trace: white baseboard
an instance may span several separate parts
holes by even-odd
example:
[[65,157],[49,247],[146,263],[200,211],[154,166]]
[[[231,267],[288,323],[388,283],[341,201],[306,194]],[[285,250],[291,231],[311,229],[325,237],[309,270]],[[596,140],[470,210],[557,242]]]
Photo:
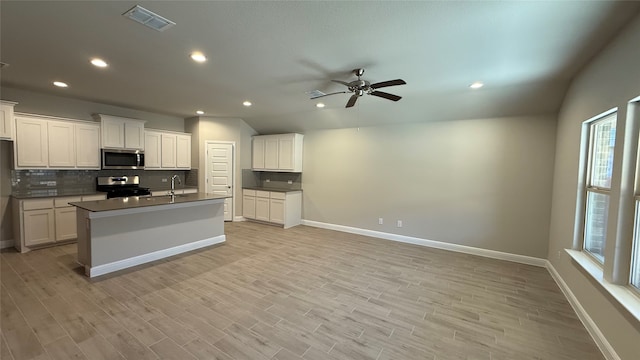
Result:
[[106,274],[157,260],[205,247],[221,243],[226,241],[226,235],[220,235],[218,236],[166,249],[160,250],[154,252],[133,257],[105,264],[92,267],[85,266],[85,272],[87,276],[94,277]]
[[9,248],[14,246],[14,240],[12,239],[8,240],[1,240],[0,243],[0,249]]
[[565,296],[590,335],[607,360],[620,360],[620,358],[594,322],[580,303],[577,298],[570,289],[566,283],[550,262],[547,259],[546,263],[546,267],[550,274]]
[[546,267],[547,259],[539,258],[479,248],[419,238],[358,228],[308,220],[302,220],[303,225],[345,232],[400,242],[413,244],[468,254],[503,260],[526,264],[541,267]]
[[234,222],[238,222],[247,221],[247,219],[242,216],[235,216],[233,220]]

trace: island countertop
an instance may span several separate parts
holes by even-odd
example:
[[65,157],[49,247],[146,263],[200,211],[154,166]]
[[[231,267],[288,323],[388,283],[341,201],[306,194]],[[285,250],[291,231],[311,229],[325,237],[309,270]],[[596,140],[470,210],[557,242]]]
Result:
[[158,196],[154,197],[148,196],[139,196],[120,198],[115,198],[104,200],[77,202],[73,202],[69,204],[91,212],[100,212],[138,208],[156,206],[175,204],[181,204],[202,201],[224,199],[231,196],[225,195],[221,195],[202,193],[194,193],[192,194],[181,194],[173,196]]

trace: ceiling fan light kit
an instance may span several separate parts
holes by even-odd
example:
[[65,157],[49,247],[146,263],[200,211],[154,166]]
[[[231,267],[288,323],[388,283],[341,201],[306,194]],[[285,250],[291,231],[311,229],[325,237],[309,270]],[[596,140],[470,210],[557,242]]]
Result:
[[360,68],[353,70],[353,74],[359,78],[351,82],[347,82],[339,80],[330,80],[348,87],[348,91],[342,91],[325,94],[319,91],[315,91],[309,92],[311,99],[316,99],[322,97],[338,94],[347,93],[352,93],[353,95],[349,99],[345,107],[348,108],[354,106],[358,98],[366,94],[381,97],[389,100],[396,101],[401,100],[400,96],[376,90],[376,89],[386,87],[407,84],[403,79],[398,79],[380,82],[372,84],[366,80],[362,80],[361,77],[364,73],[364,68]]

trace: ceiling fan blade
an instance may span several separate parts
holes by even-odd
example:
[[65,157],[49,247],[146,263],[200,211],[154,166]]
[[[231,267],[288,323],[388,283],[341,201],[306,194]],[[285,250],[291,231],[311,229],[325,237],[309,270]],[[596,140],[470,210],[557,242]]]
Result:
[[338,94],[346,93],[350,93],[350,91],[338,91],[340,92],[335,92],[322,95],[316,96],[314,96],[310,97],[311,100],[328,96]]
[[396,101],[400,100],[401,98],[401,96],[399,96],[392,94],[384,92],[378,91],[374,91],[369,94],[372,95],[384,98],[389,100]]
[[353,107],[355,104],[359,96],[357,93],[353,95],[352,95],[348,101],[345,107],[346,108]]
[[392,80],[375,83],[370,85],[371,88],[375,89],[385,87],[400,85],[403,85],[407,83],[404,80],[400,79],[395,79],[397,80]]
[[337,80],[332,80],[330,81],[334,82],[347,86],[349,86],[349,83],[343,81]]

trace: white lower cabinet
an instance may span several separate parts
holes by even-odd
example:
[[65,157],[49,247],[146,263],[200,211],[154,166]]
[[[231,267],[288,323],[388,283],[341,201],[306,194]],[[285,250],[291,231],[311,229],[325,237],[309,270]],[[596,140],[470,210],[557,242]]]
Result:
[[28,199],[13,199],[14,217],[14,229],[17,229],[15,247],[21,252],[26,252],[35,247],[73,240],[77,238],[76,215],[76,208],[70,205],[69,202],[74,202],[100,200],[106,199],[106,196],[102,194],[92,195],[48,198]]
[[24,236],[24,242],[25,246],[35,246],[43,244],[51,243],[55,241],[55,228],[54,209],[41,209],[39,210],[29,210],[23,212]]
[[243,217],[252,220],[257,220],[282,225],[287,228],[301,224],[301,215],[302,195],[302,191],[290,191],[286,192],[272,191],[264,191],[247,189],[243,189]]

